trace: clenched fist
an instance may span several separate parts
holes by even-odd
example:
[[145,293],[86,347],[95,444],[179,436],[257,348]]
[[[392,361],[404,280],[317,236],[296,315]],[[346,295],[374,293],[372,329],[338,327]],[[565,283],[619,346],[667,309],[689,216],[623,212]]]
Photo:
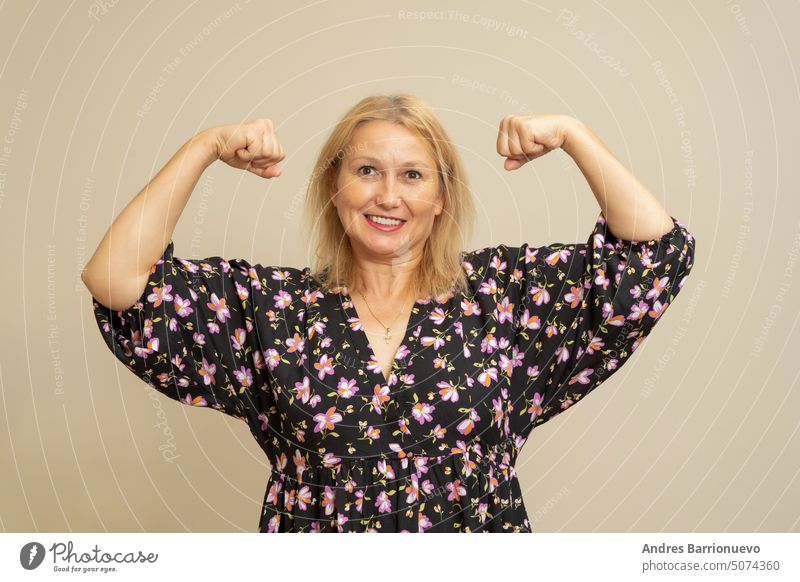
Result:
[[504,168],[509,171],[517,169],[529,161],[540,157],[553,150],[563,146],[572,122],[575,118],[559,114],[536,114],[532,115],[509,115],[503,118],[501,122],[497,139],[497,150],[499,155],[506,157]]
[[238,124],[234,124],[215,127],[210,130],[213,136],[216,147],[215,156],[234,168],[246,170],[264,178],[273,178],[281,175],[281,171],[277,164],[284,159],[284,151],[276,136],[272,121],[266,118],[259,118]]

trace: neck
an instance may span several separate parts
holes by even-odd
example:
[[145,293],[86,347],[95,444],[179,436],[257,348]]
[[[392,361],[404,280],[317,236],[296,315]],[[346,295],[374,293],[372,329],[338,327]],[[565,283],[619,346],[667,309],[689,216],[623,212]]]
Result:
[[374,302],[402,302],[414,294],[413,284],[416,271],[420,263],[420,256],[408,260],[390,259],[388,261],[359,258],[355,259],[355,271],[353,284],[350,293],[361,293]]

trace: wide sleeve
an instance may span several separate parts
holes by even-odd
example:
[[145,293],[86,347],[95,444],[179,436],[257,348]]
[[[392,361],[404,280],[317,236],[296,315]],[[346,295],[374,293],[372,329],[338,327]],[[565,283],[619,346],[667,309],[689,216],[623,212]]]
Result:
[[174,257],[174,242],[170,241],[162,256],[151,269],[149,280],[139,300],[125,311],[113,311],[93,297],[93,308],[97,324],[108,347],[121,362],[137,376],[161,393],[186,405],[213,408],[251,424],[256,422],[261,411],[270,405],[264,361],[255,330],[253,302],[251,296],[254,286],[261,290],[257,269],[241,259],[227,260],[219,257],[191,260]]
[[492,249],[486,276],[495,281],[494,315],[499,327],[498,334],[506,336],[511,350],[505,370],[508,376],[511,432],[526,438],[532,429],[579,402],[620,368],[641,344],[664,314],[684,285],[693,265],[695,246],[694,236],[672,216],[673,229],[656,240],[632,241],[617,238],[611,232],[601,211],[586,243],[555,243],[539,247],[501,245]]

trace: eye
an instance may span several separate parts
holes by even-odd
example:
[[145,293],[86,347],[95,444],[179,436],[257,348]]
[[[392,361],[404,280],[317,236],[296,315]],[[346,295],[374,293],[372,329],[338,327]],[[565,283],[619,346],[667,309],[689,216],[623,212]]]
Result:
[[373,170],[375,170],[375,168],[371,166],[365,165],[366,166],[362,166],[358,169],[357,173],[359,173],[359,175],[369,175],[367,174],[361,174],[361,170],[366,169],[364,168],[369,168]]
[[419,177],[415,179],[419,180],[423,178],[423,177],[421,173],[415,170],[411,170],[407,173],[410,174],[415,174]]

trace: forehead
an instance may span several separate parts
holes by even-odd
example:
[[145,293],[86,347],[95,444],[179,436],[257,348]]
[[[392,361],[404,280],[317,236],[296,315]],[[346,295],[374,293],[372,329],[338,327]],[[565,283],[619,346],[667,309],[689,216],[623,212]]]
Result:
[[348,150],[348,158],[368,158],[375,161],[434,164],[429,145],[426,140],[413,131],[401,125],[381,120],[375,120],[363,124],[356,129],[351,138]]

